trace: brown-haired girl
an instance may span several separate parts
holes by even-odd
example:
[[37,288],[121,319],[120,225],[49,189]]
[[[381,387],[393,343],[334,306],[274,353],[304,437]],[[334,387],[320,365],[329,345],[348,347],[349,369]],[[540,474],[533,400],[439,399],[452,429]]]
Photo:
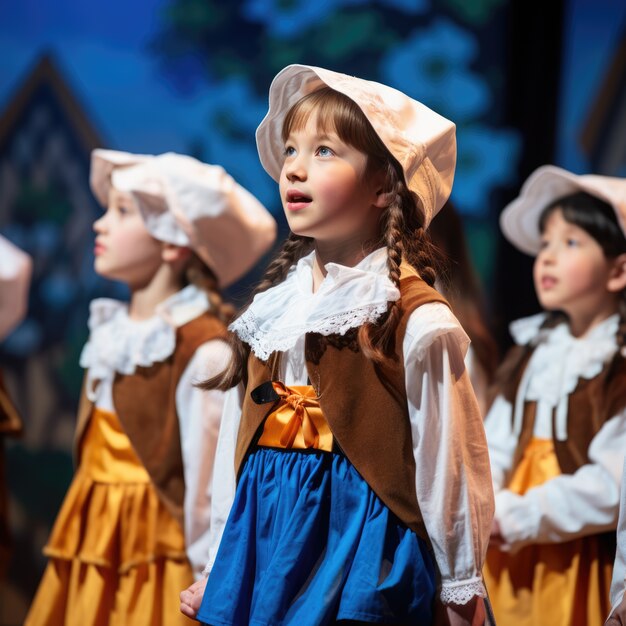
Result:
[[289,65],[271,83],[269,112],[256,133],[264,169],[276,180],[291,232],[244,313],[230,326],[235,357],[226,375],[208,381],[208,386],[229,389],[218,443],[208,579],[181,594],[183,612],[194,616],[205,584],[204,599],[196,617],[204,623],[225,625],[370,623],[433,624],[435,607],[453,624],[483,623],[481,568],[493,512],[487,452],[481,418],[463,362],[468,340],[443,298],[431,286],[435,280],[425,228],[449,195],[455,163],[454,125],[419,103],[386,86],[317,68]]
[[178,610],[178,591],[201,574],[208,548],[212,471],[223,401],[222,392],[204,393],[193,384],[223,370],[231,355],[224,338],[231,312],[221,299],[220,288],[233,282],[253,265],[274,240],[275,222],[265,208],[220,167],[208,165],[186,156],[169,153],[153,157],[109,150],[92,152],[91,189],[107,211],[95,223],[95,270],[99,275],[128,284],[130,303],[103,298],[91,302],[90,336],[79,361],[86,372],[76,434],[77,469],[44,551],[50,559],[26,621],[26,626],[173,626],[187,621]]

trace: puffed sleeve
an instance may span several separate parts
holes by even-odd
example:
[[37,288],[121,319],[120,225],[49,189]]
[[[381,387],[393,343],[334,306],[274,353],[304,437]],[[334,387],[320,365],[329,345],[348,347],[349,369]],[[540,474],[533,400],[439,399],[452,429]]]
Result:
[[199,347],[187,366],[179,382],[176,393],[176,402],[179,419],[185,483],[184,518],[185,526],[184,531],[188,557],[191,563],[196,576],[200,576],[206,561],[208,550],[213,475],[217,441],[224,401],[224,392],[216,390],[204,391],[194,385],[222,372],[231,358],[231,350],[224,341],[217,339],[207,342]]
[[242,411],[244,388],[241,384],[226,392],[222,418],[217,446],[215,462],[213,496],[211,507],[211,525],[208,550],[208,559],[203,574],[209,575],[215,561],[225,526],[234,500],[236,487],[235,462],[235,451]]
[[467,604],[474,596],[486,596],[481,574],[491,528],[494,506],[489,460],[482,419],[464,362],[465,354],[469,340],[456,319],[445,305],[432,303],[418,308],[411,316],[403,343],[407,394],[416,469],[416,487],[417,497],[441,576],[441,599],[443,603]]
[[499,522],[501,533],[506,543],[503,549],[516,550],[531,543],[557,543],[614,529],[617,522],[623,461],[626,448],[626,410],[605,423],[592,440],[588,450],[589,462],[572,474],[562,474],[519,495],[505,489],[496,494],[496,518]]
[[32,269],[32,262],[29,256],[6,239],[0,235],[0,340],[4,339],[23,318],[26,313],[28,298],[28,292]]

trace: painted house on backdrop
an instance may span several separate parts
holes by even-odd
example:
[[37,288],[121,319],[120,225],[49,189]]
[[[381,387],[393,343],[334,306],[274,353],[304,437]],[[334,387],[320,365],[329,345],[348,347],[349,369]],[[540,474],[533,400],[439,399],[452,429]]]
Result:
[[0,347],[0,361],[8,387],[24,420],[23,437],[8,447],[7,460],[14,555],[8,578],[27,603],[44,566],[41,550],[71,477],[71,444],[82,375],[78,363],[80,351],[86,338],[89,301],[98,295],[120,296],[119,289],[96,276],[93,270],[93,240],[92,223],[101,211],[90,191],[88,181],[91,149],[104,145],[103,141],[53,58],[45,54],[17,88],[0,115],[0,232],[32,256],[34,263],[28,317]]

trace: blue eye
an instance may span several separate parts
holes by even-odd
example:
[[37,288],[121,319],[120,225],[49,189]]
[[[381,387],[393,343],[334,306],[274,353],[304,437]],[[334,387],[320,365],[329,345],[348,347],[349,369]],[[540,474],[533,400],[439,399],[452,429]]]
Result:
[[317,151],[318,155],[324,157],[332,156],[334,154],[332,150],[326,146],[320,146]]
[[285,157],[292,156],[294,153],[295,155],[295,148],[294,148],[291,146],[286,146],[283,153]]
[[567,241],[567,246],[570,247],[575,247],[579,245],[579,244],[578,240],[572,238],[568,238]]

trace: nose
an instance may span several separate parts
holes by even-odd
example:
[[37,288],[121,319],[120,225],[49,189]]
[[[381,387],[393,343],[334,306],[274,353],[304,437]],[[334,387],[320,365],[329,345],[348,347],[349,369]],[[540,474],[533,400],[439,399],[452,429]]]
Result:
[[295,155],[285,162],[285,176],[290,182],[307,180],[307,173],[303,156]]
[[545,265],[551,265],[555,263],[556,257],[556,251],[552,245],[546,245],[540,252],[537,258],[540,264]]
[[101,234],[105,232],[106,228],[105,220],[106,216],[105,212],[101,217],[94,221],[92,228],[97,234]]

